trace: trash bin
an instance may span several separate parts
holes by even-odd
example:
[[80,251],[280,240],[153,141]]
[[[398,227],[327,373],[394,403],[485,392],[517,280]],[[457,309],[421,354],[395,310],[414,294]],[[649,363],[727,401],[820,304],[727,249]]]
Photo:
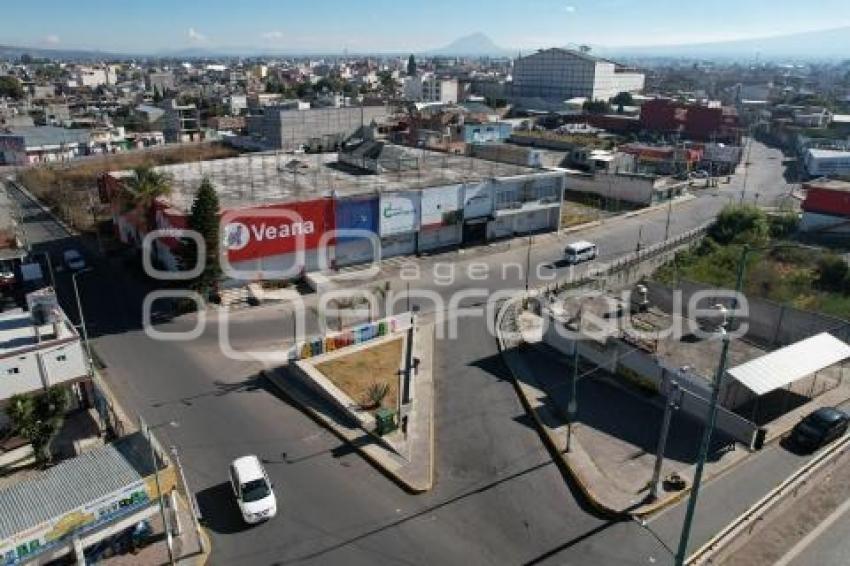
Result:
[[396,430],[398,427],[396,411],[388,408],[382,408],[375,411],[376,433],[382,436]]

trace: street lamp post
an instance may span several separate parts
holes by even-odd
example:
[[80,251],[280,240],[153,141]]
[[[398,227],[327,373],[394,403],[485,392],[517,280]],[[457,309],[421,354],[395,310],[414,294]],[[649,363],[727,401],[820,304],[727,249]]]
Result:
[[678,408],[680,388],[678,383],[671,380],[669,384],[665,406],[665,410],[659,438],[655,463],[649,491],[648,500],[653,501],[657,499],[664,457],[672,415],[673,411]]
[[77,278],[79,275],[91,272],[91,268],[85,268],[72,274],[72,282],[75,295],[77,309],[88,361],[88,367],[90,375],[94,374],[93,359],[85,319],[78,287]]
[[170,565],[175,566],[175,561],[172,536],[169,522],[165,511],[164,502],[159,473],[159,467],[157,463],[156,453],[153,442],[152,431],[165,426],[170,426],[175,428],[180,425],[175,421],[168,421],[151,427],[144,423],[142,428],[149,445],[151,462],[154,469],[155,483],[157,490],[158,499],[161,518],[166,537],[166,543]]
[[673,198],[670,194],[668,205],[667,215],[665,229],[665,235],[664,239],[665,243],[669,237],[669,232],[671,221]]
[[529,287],[529,283],[530,267],[532,247],[533,240],[533,236],[529,236],[528,241],[526,262],[525,279],[525,290],[527,294]]
[[[702,441],[690,495],[675,560],[675,566],[683,566],[685,563],[689,538],[698,497],[705,463],[710,445],[711,437],[717,416],[719,396],[726,370],[730,340],[727,330],[733,325],[735,318],[734,309],[729,317],[728,321],[721,330],[723,343],[719,362],[713,385],[710,399],[708,420],[704,429]],[[799,245],[777,245],[758,248],[751,248],[745,245],[740,256],[736,281],[736,295],[740,295],[743,287],[743,281],[747,257],[751,251],[784,248],[799,248]]]
[[570,397],[567,408],[567,415],[568,419],[567,426],[567,432],[565,448],[565,452],[570,452],[571,444],[572,429],[577,413],[577,402],[576,398],[577,394],[578,366],[578,341],[576,340],[573,345],[573,356],[572,373],[570,383],[571,390]]
[[179,458],[178,448],[172,445],[170,449],[175,466],[180,476],[192,514],[194,529],[199,542],[200,552],[203,553],[207,550],[199,519],[199,512],[196,501],[191,491]]

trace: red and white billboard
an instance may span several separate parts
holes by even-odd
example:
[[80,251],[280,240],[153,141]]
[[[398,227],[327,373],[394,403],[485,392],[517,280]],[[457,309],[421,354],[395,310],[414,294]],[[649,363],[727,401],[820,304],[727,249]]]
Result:
[[229,262],[238,262],[317,248],[325,232],[333,230],[335,217],[332,199],[326,198],[257,208],[230,210],[222,215],[221,231],[224,247],[227,251]]

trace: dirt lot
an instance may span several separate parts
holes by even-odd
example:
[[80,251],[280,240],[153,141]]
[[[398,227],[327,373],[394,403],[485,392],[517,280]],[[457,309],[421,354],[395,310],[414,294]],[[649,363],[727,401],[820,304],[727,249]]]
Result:
[[399,380],[398,372],[401,362],[403,341],[400,337],[388,342],[317,365],[316,369],[321,372],[352,399],[357,402],[365,402],[368,388],[374,383],[387,384],[388,392],[381,403],[382,407],[394,409],[398,408],[399,396],[398,384]]
[[43,202],[78,230],[87,231],[93,228],[95,218],[102,220],[108,217],[108,213],[98,201],[96,178],[103,172],[130,169],[144,165],[154,166],[231,157],[239,153],[235,150],[220,144],[197,144],[193,145],[165,146],[161,149],[136,151],[85,158],[67,163],[46,165],[27,168],[18,175],[21,183]]

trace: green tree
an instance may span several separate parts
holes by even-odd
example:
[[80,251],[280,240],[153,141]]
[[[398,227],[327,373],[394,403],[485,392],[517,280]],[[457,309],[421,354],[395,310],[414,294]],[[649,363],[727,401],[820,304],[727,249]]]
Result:
[[134,169],[133,174],[126,182],[129,193],[128,207],[141,209],[146,215],[147,229],[152,230],[155,226],[155,203],[158,198],[169,195],[172,189],[171,184],[171,177],[167,174],[156,171],[149,166],[145,165]]
[[828,254],[820,258],[817,263],[816,271],[817,275],[816,284],[822,290],[833,292],[844,292],[847,288],[848,276],[849,272],[847,263],[842,257],[835,254]]
[[24,95],[24,91],[20,82],[16,77],[10,76],[0,76],[0,97],[6,97],[18,100],[22,99]]
[[620,92],[610,100],[611,104],[617,107],[618,113],[622,113],[625,106],[630,106],[634,105],[634,100],[632,95],[628,92]]
[[734,243],[756,245],[764,245],[769,239],[770,230],[766,214],[758,208],[752,205],[727,205],[721,212],[714,223],[709,229],[708,235],[719,244],[726,245]]
[[[205,178],[201,183],[193,201],[187,227],[200,235],[205,244],[204,267],[199,277],[192,282],[192,286],[205,296],[215,287],[221,275],[220,260],[220,232],[219,228],[220,216],[220,208],[218,196],[211,182]],[[194,241],[187,238],[182,240],[180,253],[181,261],[185,267],[192,267],[199,260],[197,247]]]
[[611,112],[611,108],[607,101],[601,100],[586,100],[583,105],[583,109],[586,113],[593,114],[603,114]]
[[65,388],[55,386],[42,393],[27,395],[15,395],[10,398],[9,404],[6,412],[12,424],[13,430],[32,444],[37,463],[43,465],[50,462],[52,455],[50,447],[52,441],[61,428],[68,405],[68,397]]

